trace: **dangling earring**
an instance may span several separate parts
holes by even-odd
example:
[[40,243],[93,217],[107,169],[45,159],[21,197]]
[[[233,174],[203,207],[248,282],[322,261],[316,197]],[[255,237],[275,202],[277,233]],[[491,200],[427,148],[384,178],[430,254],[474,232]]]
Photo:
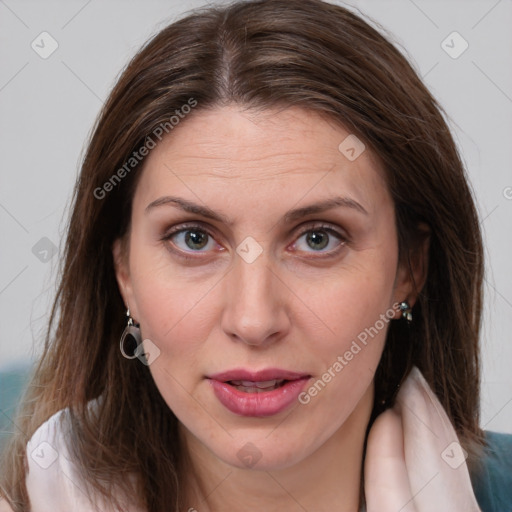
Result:
[[[126,314],[128,318],[127,326],[125,328],[120,339],[120,349],[123,356],[128,359],[133,359],[137,357],[137,349],[142,341],[139,325],[135,324],[130,314],[129,307]],[[128,354],[125,349],[128,341],[132,346],[134,342],[136,344],[131,351],[130,349]]]
[[408,302],[404,301],[399,304],[399,309],[401,310],[402,314],[402,318],[406,319],[408,323],[412,323],[412,310]]

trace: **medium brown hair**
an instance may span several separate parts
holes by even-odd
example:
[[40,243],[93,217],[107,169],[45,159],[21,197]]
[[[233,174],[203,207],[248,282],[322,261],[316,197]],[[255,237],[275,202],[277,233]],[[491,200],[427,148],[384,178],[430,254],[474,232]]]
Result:
[[[101,200],[93,194],[143,145],[152,132],[192,98],[198,103],[194,111],[230,104],[262,110],[298,106],[324,115],[356,134],[381,159],[395,207],[400,261],[410,267],[410,258],[422,236],[420,225],[427,225],[431,231],[427,280],[413,309],[414,322],[409,330],[400,322],[391,322],[382,358],[375,376],[375,404],[368,429],[379,412],[392,405],[398,387],[414,363],[419,368],[441,402],[469,456],[470,469],[477,461],[484,439],[479,424],[479,338],[482,302],[483,252],[479,221],[465,171],[440,107],[401,52],[366,21],[345,8],[316,0],[259,0],[197,10],[159,32],[137,54],[123,72],[99,115],[76,183],[59,286],[51,313],[43,354],[33,374],[17,422],[20,429],[5,456],[2,488],[16,512],[28,509],[28,499],[25,485],[26,443],[37,428],[58,410],[69,407],[72,423],[73,451],[87,483],[109,496],[109,488],[99,481],[117,484],[150,512],[179,510],[182,498],[185,454],[181,452],[176,417],[163,400],[146,366],[122,358],[118,343],[126,321],[124,306],[115,277],[112,242],[128,233],[132,199],[142,165],[132,170]],[[88,414],[87,402],[102,395],[99,420]],[[137,487],[129,488],[125,475],[132,472],[139,476]]]

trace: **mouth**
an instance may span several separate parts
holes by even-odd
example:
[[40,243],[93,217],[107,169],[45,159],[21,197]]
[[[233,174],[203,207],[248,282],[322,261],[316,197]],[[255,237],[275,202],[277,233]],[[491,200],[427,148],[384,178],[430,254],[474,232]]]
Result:
[[291,381],[284,379],[272,379],[274,380],[261,381],[257,382],[252,381],[236,380],[226,381],[226,383],[234,387],[238,390],[247,393],[260,393],[273,390],[283,386],[287,382]]
[[208,379],[211,383],[214,394],[221,404],[231,412],[238,415],[245,416],[262,417],[271,416],[280,412],[287,408],[294,402],[312,375],[277,369],[268,369],[257,372],[253,372],[246,370],[234,370],[209,376]]

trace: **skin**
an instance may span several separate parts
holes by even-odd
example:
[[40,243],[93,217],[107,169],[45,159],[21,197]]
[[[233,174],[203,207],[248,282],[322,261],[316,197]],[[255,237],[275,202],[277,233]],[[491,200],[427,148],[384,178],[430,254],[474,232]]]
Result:
[[[149,369],[162,396],[179,420],[181,439],[187,446],[192,466],[186,505],[201,511],[305,511],[352,511],[357,510],[364,439],[374,399],[373,378],[382,353],[388,322],[307,405],[297,403],[282,413],[266,418],[246,418],[231,413],[216,399],[205,376],[224,370],[243,367],[254,370],[275,367],[311,374],[313,384],[347,351],[360,332],[370,327],[397,302],[407,299],[411,305],[415,303],[411,275],[398,265],[398,247],[393,205],[379,161],[367,148],[354,162],[347,159],[337,148],[350,132],[315,113],[296,107],[280,111],[255,112],[233,105],[192,113],[149,153],[133,199],[130,233],[124,245],[119,239],[113,246],[117,280],[125,302],[136,322],[140,323],[142,337],[154,343],[161,352]],[[280,221],[288,210],[320,201],[338,194],[361,204],[368,214],[343,206],[286,223]],[[183,211],[168,204],[145,210],[157,198],[173,195],[204,205],[229,218],[231,225]],[[186,243],[184,232],[167,241],[159,240],[174,226],[193,221],[210,230],[213,236]],[[239,256],[235,249],[250,235],[263,251],[251,264]],[[246,467],[236,453],[250,441],[261,457],[253,467]],[[413,275],[420,290],[425,278],[426,247],[421,257],[413,260]],[[319,222],[326,223],[347,240],[313,227]],[[311,229],[318,238],[308,242],[306,230]],[[196,258],[189,260],[178,257],[179,251]]]
[[13,509],[8,505],[4,499],[0,498],[0,512],[13,512]]

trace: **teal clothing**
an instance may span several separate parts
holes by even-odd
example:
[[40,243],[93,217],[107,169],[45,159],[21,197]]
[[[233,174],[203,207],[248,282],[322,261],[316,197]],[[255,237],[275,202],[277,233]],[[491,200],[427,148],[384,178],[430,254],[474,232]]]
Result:
[[16,426],[14,422],[21,396],[27,385],[32,367],[26,364],[18,364],[18,365],[0,369],[0,451],[1,453],[11,435],[16,431]]
[[484,463],[481,472],[477,475],[470,475],[475,496],[482,511],[483,512],[512,512],[512,434],[501,433],[490,431],[484,431],[488,445],[485,450]]

